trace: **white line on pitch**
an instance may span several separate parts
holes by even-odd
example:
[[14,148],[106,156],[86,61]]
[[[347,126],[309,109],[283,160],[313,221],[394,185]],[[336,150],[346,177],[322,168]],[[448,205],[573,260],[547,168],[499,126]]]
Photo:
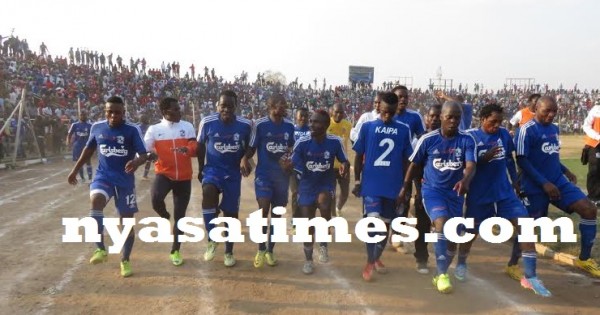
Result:
[[[196,304],[203,308],[198,310],[198,314],[216,314],[216,311],[213,307],[213,303],[218,302],[215,300],[213,292],[211,288],[210,278],[206,272],[203,267],[196,269],[199,276],[200,292],[199,297],[200,301]],[[198,209],[198,202],[194,202],[194,200],[191,201],[192,209],[196,212]],[[199,259],[201,263],[205,263],[202,259]],[[200,211],[200,215],[202,214]]]
[[474,285],[484,288],[493,292],[498,301],[506,302],[510,306],[514,308],[519,314],[539,314],[533,309],[521,303],[514,300],[512,296],[496,286],[491,282],[475,276],[471,273],[469,273],[469,281]]
[[57,284],[51,287],[43,292],[47,295],[45,302],[37,313],[39,315],[48,313],[49,309],[54,305],[54,296],[62,292],[65,287],[72,281],[73,276],[77,270],[81,267],[84,260],[85,260],[85,256],[82,254],[77,258],[75,262],[70,268],[65,271],[60,280]]

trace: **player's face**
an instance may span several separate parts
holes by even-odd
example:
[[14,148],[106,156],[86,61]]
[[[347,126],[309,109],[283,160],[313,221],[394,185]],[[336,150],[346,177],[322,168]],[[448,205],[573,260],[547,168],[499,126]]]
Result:
[[167,120],[173,122],[179,122],[181,118],[181,110],[179,104],[175,102],[171,103],[168,109],[163,112],[163,117]]
[[441,127],[444,134],[448,136],[452,136],[458,133],[458,127],[460,123],[462,111],[461,111],[460,107],[456,106],[452,106],[450,107],[446,107],[442,109],[441,118]]
[[557,105],[555,101],[551,100],[545,100],[536,104],[536,120],[543,125],[548,125],[552,124],[555,117],[557,113]]
[[82,112],[79,116],[80,121],[82,122],[86,122],[87,120],[87,113]]
[[287,103],[277,103],[269,108],[269,114],[271,118],[275,120],[280,121],[287,116]]
[[397,96],[399,100],[397,110],[400,111],[404,111],[406,108],[408,103],[409,95],[408,97],[408,92],[407,90],[399,89],[394,92]]
[[499,112],[492,112],[492,114],[486,118],[483,118],[481,125],[483,131],[489,134],[496,134],[498,131],[503,120],[503,115]]
[[334,106],[332,112],[332,117],[335,122],[338,123],[344,118],[345,114],[345,113],[344,109],[340,106]]
[[113,103],[106,103],[105,106],[105,112],[106,118],[110,127],[116,127],[122,124],[124,120],[124,106],[123,104]]
[[235,113],[236,104],[236,100],[234,97],[228,96],[221,96],[219,100],[219,102],[217,106],[217,109],[220,115],[221,120],[224,122],[229,122],[233,121]]
[[377,95],[374,99],[373,104],[373,109],[378,113],[379,113],[379,109],[381,101],[380,97],[378,96]]
[[303,110],[301,111],[297,111],[296,116],[296,124],[301,127],[306,126],[306,125],[308,121],[308,112]]
[[391,105],[383,101],[381,101],[379,107],[381,120],[385,123],[388,123],[392,121],[394,116],[396,112],[396,106],[392,105]]
[[441,124],[441,109],[439,108],[431,108],[428,113],[425,120],[426,125],[429,131],[430,130],[434,130],[440,128]]
[[316,137],[322,136],[325,135],[330,123],[326,116],[318,113],[313,113],[309,121],[309,127],[311,132],[311,136]]

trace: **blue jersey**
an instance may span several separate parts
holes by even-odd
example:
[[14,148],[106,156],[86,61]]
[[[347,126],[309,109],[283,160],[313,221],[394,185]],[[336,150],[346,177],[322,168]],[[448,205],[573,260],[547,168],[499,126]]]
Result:
[[437,129],[422,136],[417,143],[414,152],[410,157],[410,161],[424,166],[423,188],[435,188],[443,190],[452,190],[455,184],[463,178],[463,170],[465,169],[467,161],[476,162],[475,141],[469,134],[459,131],[457,135],[452,138],[446,138],[441,135],[441,130]]
[[257,120],[253,131],[249,146],[257,150],[258,161],[255,173],[257,177],[268,176],[266,177],[274,176],[279,177],[286,176],[279,163],[280,158],[294,146],[294,124],[289,120],[285,119],[280,123],[275,123],[268,117],[264,117]]
[[364,123],[361,127],[357,140],[354,144],[353,149],[359,156],[365,155],[362,175],[361,196],[396,198],[399,193],[403,183],[404,173],[404,163],[412,153],[411,138],[411,134],[408,126],[395,120],[387,124],[380,119]]
[[292,160],[294,170],[301,175],[299,189],[306,188],[313,186],[334,185],[335,179],[334,169],[333,167],[335,158],[342,163],[347,162],[347,157],[344,150],[341,138],[333,135],[327,135],[323,142],[319,143],[311,137],[303,137],[298,140],[294,146]]
[[413,136],[417,137],[421,135],[425,132],[425,125],[422,117],[417,111],[407,109],[403,113],[394,115],[394,120],[405,124],[409,126],[410,131]]
[[68,136],[72,137],[72,143],[74,147],[84,147],[87,142],[89,137],[92,124],[85,122],[80,121],[72,124],[71,125],[68,132]]
[[[560,145],[559,140],[559,128],[553,124],[545,126],[533,119],[522,126],[518,129],[515,138],[516,155],[527,158],[534,168],[547,180],[557,186],[560,186],[568,182],[562,171],[559,154]],[[542,187],[537,185],[534,181],[523,173],[521,184],[522,189],[528,194],[537,193],[543,193]]]
[[205,168],[210,168],[236,178],[241,178],[240,169],[240,162],[244,154],[250,140],[252,124],[249,120],[238,116],[230,123],[226,124],[220,119],[220,115],[216,113],[203,118],[199,126],[198,143],[203,143],[206,147],[206,161]]
[[310,136],[310,130],[308,126],[309,125],[306,125],[302,127],[300,127],[296,125],[294,128],[294,140],[296,141],[302,137],[306,136]]
[[473,107],[472,105],[467,103],[463,103],[461,107],[462,109],[461,121],[459,125],[459,130],[466,130],[471,128],[472,119],[473,111]]
[[98,166],[94,180],[100,180],[111,183],[119,187],[134,187],[134,173],[129,174],[125,172],[125,166],[127,162],[134,159],[136,153],[141,155],[146,153],[145,146],[138,126],[131,123],[125,122],[116,127],[111,128],[106,120],[95,123],[92,125],[89,138],[86,145],[87,148],[97,148],[98,152]]
[[[507,170],[512,169],[511,173],[514,172],[514,161],[512,156],[515,149],[509,132],[504,128],[500,128],[496,134],[489,134],[478,128],[466,131],[475,139],[478,162],[476,168],[476,172],[471,182],[469,191],[467,195],[467,203],[472,204],[482,204],[493,203],[514,196],[514,194],[508,175]],[[497,146],[502,149],[489,161],[485,162],[482,158],[488,150]]]

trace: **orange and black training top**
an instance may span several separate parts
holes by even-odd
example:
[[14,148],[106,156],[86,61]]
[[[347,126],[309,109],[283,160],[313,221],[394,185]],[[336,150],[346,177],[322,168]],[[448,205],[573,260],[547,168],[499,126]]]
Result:
[[[151,151],[156,153],[158,158],[155,164],[155,173],[163,175],[174,181],[192,180],[192,157],[196,156],[197,143],[195,139],[195,131],[192,124],[182,120],[176,123],[163,119],[162,121],[149,127],[144,137],[144,140],[147,151]],[[186,148],[188,152],[184,152],[182,148]]]

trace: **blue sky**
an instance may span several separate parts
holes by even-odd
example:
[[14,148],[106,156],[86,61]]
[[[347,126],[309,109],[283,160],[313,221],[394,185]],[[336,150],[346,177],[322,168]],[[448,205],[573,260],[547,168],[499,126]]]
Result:
[[324,77],[329,84],[346,84],[349,65],[375,66],[375,84],[398,77],[412,77],[414,86],[425,87],[440,66],[444,77],[471,86],[476,82],[492,88],[502,87],[507,77],[526,77],[555,86],[562,83],[567,87],[600,88],[600,1],[584,0],[422,0],[418,1],[394,0],[314,0],[292,1],[278,0],[160,1],[85,1],[63,0],[53,1],[7,0],[0,12],[0,34],[6,36],[14,29],[15,34],[27,39],[36,50],[44,40],[52,54],[67,54],[69,47],[84,47],[101,52],[119,54],[125,59],[146,57],[150,66],[158,67],[162,61],[179,61],[183,73],[193,62],[198,70],[206,65],[229,80],[245,69],[252,79],[260,72],[269,69],[282,72],[290,81],[296,77],[307,84],[317,77],[320,86]]

